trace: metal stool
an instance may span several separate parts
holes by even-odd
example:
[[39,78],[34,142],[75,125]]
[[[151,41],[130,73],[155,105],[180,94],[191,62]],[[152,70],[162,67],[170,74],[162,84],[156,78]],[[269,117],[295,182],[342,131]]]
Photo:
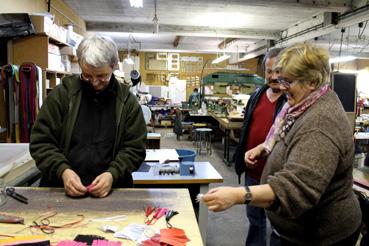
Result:
[[188,139],[191,139],[192,137],[192,131],[193,125],[192,127],[193,122],[181,122],[182,128],[182,135],[186,132],[188,135]]
[[192,131],[191,136],[193,143],[194,146],[196,146],[197,137],[196,130],[196,129],[201,128],[207,127],[207,124],[205,123],[193,123],[192,126]]
[[211,135],[213,130],[209,128],[197,128],[196,130],[195,128],[196,144],[197,153],[200,154],[201,154],[202,149],[206,150],[207,155],[209,152],[211,156],[212,152],[211,143]]

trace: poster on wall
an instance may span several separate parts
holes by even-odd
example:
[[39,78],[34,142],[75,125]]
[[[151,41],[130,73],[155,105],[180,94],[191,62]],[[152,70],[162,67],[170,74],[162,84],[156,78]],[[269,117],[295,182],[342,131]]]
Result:
[[186,80],[179,80],[179,79],[175,77],[171,77],[170,81],[169,82],[169,89],[170,87],[169,93],[169,97],[174,104],[181,104],[182,101],[186,101]]

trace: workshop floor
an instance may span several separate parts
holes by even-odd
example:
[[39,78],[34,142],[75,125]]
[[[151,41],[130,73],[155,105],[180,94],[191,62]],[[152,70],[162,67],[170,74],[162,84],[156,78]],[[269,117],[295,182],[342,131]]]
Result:
[[[217,213],[209,212],[208,223],[207,246],[238,246],[245,245],[245,240],[248,227],[248,222],[246,222],[245,213],[245,206],[239,205],[231,208],[226,211]],[[223,146],[221,142],[214,142],[212,148],[213,151],[211,155],[203,154],[197,156],[195,161],[209,161],[222,176],[224,180],[224,183],[211,184],[210,189],[219,186],[238,186],[238,179],[234,169],[234,165],[226,166],[223,161]],[[188,134],[181,137],[180,141],[177,140],[172,128],[156,128],[155,131],[161,134],[161,148],[167,148],[194,149],[192,142],[188,140]],[[270,233],[270,228],[268,225],[268,230]]]

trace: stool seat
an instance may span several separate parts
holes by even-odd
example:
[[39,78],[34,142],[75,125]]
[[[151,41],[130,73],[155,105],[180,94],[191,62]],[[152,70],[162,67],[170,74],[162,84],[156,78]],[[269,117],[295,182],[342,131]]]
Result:
[[195,131],[204,132],[212,132],[212,129],[208,128],[196,128]]
[[203,149],[208,153],[212,154],[211,143],[211,135],[213,130],[210,128],[196,128],[195,131],[195,142],[198,155],[199,154],[201,154],[201,152]]

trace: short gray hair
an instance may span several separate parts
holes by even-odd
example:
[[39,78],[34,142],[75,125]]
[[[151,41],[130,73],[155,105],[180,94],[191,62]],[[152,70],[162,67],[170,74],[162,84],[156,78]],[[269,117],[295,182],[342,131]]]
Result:
[[101,67],[110,66],[114,67],[119,61],[118,54],[118,50],[116,45],[114,41],[110,38],[102,35],[94,34],[83,39],[79,45],[77,51],[77,56],[79,64],[85,63],[92,66],[97,67]]

